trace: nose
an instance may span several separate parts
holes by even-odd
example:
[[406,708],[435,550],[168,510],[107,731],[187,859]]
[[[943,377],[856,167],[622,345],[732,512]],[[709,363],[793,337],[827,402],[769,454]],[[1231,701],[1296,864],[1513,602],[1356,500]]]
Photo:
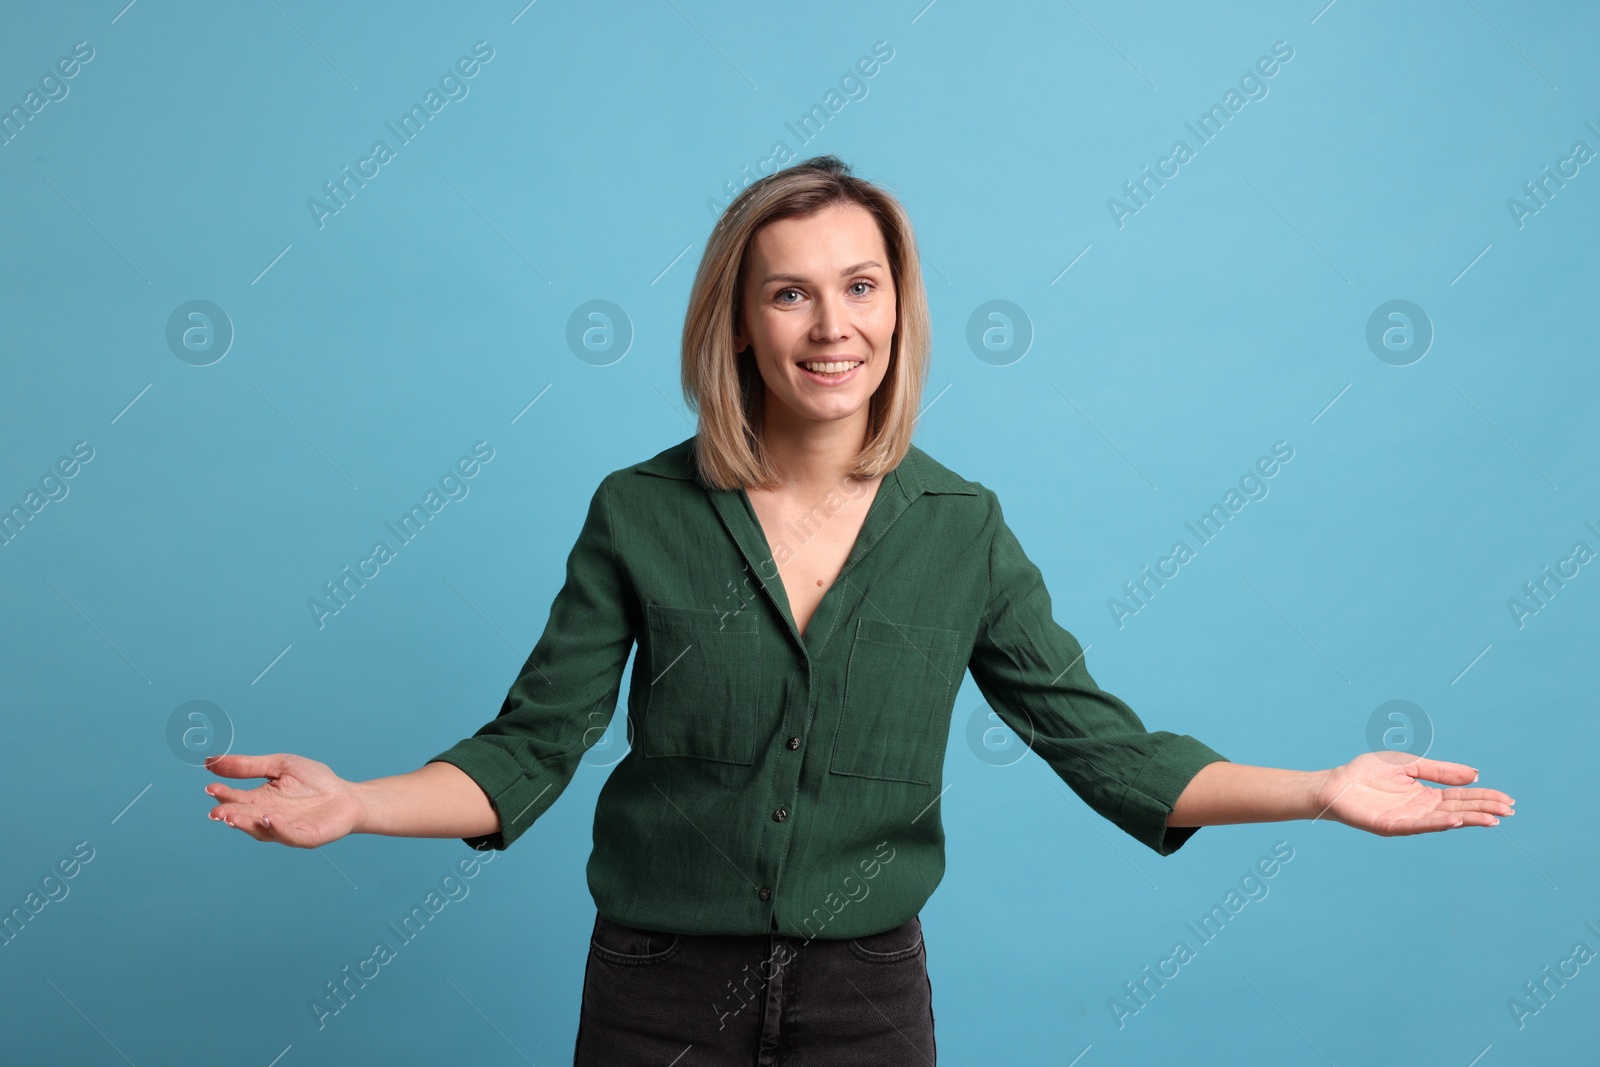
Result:
[[847,312],[840,297],[832,294],[820,296],[815,305],[816,309],[811,335],[813,340],[825,343],[842,339],[847,333]]

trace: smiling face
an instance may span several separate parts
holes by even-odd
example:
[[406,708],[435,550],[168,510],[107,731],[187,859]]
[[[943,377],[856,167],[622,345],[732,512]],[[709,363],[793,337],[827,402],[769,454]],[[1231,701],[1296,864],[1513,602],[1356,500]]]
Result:
[[876,220],[863,206],[850,203],[830,205],[810,217],[785,219],[767,224],[751,239],[742,292],[742,313],[733,338],[736,352],[753,345],[755,362],[766,387],[765,418],[769,427],[775,422],[798,427],[805,423],[858,420],[863,438],[867,429],[868,402],[887,372],[897,319],[895,290],[888,253]]

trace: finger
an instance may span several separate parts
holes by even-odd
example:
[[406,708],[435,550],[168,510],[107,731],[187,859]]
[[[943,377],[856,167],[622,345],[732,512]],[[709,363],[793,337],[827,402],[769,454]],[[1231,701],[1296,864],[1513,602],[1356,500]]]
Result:
[[1493,826],[1499,824],[1500,819],[1494,815],[1486,812],[1460,812],[1455,816],[1462,820],[1464,826]]
[[1415,820],[1413,825],[1417,827],[1416,832],[1427,832],[1473,826],[1497,826],[1500,820],[1494,815],[1484,812],[1465,811],[1455,812],[1441,811]]
[[1419,758],[1414,763],[1402,769],[1415,778],[1458,786],[1469,784],[1477,780],[1478,770],[1467,765],[1423,758]]
[[233,819],[233,825],[258,841],[268,839],[270,835],[270,829],[264,820],[265,816],[255,816],[247,814]]
[[1450,799],[1467,800],[1489,800],[1508,805],[1515,805],[1515,800],[1507,794],[1501,791],[1487,788],[1467,788],[1453,787],[1442,790],[1443,794]]
[[236,815],[242,815],[245,810],[243,805],[232,803],[219,804],[211,809],[208,813],[208,819],[233,825],[233,820]]
[[219,804],[208,812],[209,818],[234,826],[242,826],[247,820],[252,821],[259,820],[262,816],[274,814],[272,810],[246,801],[245,803],[227,803]]
[[1498,816],[1510,816],[1515,814],[1513,805],[1487,799],[1469,799],[1465,800],[1443,799],[1438,803],[1438,810],[1458,813],[1465,812],[1483,812]]
[[1402,834],[1416,834],[1442,831],[1460,827],[1465,825],[1466,816],[1462,813],[1438,811],[1405,822],[1396,828],[1396,832]]
[[257,777],[276,778],[285,773],[286,753],[256,756],[233,754],[209,757],[205,760],[204,766],[213,773],[232,778],[253,778]]
[[205,788],[205,792],[220,801],[235,803],[248,803],[253,790],[240,790],[222,783],[210,783]]
[[225,811],[222,817],[223,822],[248,834],[258,840],[271,840],[274,832],[269,813],[263,812],[255,812],[232,805],[224,805]]

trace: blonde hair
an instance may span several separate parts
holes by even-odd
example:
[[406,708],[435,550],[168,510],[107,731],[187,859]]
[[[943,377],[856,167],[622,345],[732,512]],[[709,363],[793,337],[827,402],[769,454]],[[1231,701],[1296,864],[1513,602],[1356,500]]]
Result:
[[834,155],[809,158],[748,185],[725,209],[713,229],[691,288],[682,336],[681,385],[688,405],[699,414],[694,452],[700,480],[714,488],[775,487],[780,479],[760,435],[766,389],[750,348],[734,351],[734,329],[742,310],[742,284],[753,236],[765,225],[781,219],[808,218],[833,204],[858,204],[875,217],[884,241],[895,288],[897,317],[889,365],[881,384],[868,401],[868,436],[849,473],[860,478],[872,478],[897,466],[909,449],[929,365],[932,329],[911,219],[897,199],[880,187],[857,177]]

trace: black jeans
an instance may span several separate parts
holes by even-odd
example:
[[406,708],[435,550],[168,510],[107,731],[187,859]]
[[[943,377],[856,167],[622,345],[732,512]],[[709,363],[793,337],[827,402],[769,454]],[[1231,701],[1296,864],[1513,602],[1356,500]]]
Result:
[[934,1020],[920,916],[890,931],[855,939],[796,938],[779,935],[692,935],[646,930],[613,922],[597,914],[584,978],[580,1023],[574,1055],[574,1067],[865,1067],[935,1064]]

